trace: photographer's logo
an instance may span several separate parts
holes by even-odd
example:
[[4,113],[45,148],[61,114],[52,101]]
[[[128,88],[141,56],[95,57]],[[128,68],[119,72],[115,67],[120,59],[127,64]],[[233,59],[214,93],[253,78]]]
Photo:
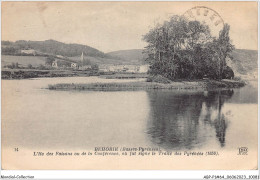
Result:
[[248,155],[248,148],[246,147],[239,147],[238,150],[239,150],[238,155]]

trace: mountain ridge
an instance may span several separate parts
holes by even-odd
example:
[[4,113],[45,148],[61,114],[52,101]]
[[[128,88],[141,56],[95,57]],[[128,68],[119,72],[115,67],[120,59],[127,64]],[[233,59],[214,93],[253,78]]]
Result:
[[69,57],[80,56],[82,52],[86,55],[96,57],[107,57],[104,52],[89,46],[75,43],[71,43],[69,44],[61,42],[51,39],[43,41],[31,41],[19,40],[14,42],[8,41],[2,41],[2,54],[14,53],[20,50],[29,49],[33,49],[39,51],[43,53],[46,53],[54,55],[60,55]]

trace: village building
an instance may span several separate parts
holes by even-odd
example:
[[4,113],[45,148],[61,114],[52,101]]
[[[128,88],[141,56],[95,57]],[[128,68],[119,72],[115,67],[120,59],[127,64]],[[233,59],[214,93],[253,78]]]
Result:
[[139,70],[139,66],[135,65],[126,65],[123,67],[127,70],[125,72],[133,73],[137,73]]
[[109,65],[107,68],[109,72],[115,72],[117,70],[115,65]]
[[81,70],[90,70],[92,68],[90,64],[89,65],[90,62],[89,60],[89,63],[86,63],[85,59],[86,60],[84,57],[84,55],[83,51],[80,57],[80,60],[78,64],[78,69]]
[[79,70],[90,70],[91,69],[91,65],[86,65],[82,66],[79,66]]
[[54,68],[67,68],[71,67],[71,63],[67,61],[63,60],[55,59],[56,60],[52,62],[51,66]]
[[57,55],[58,58],[63,58],[65,57],[61,55]]
[[100,65],[99,66],[99,71],[104,72],[109,72],[109,66],[107,65],[102,64]]
[[71,63],[71,68],[77,69],[79,67],[77,63]]
[[126,65],[110,65],[108,68],[110,72],[124,72],[128,69],[124,66]]
[[137,73],[139,70],[139,66],[135,65],[103,65],[105,64],[99,66],[99,70],[105,72],[124,72]]
[[57,68],[58,68],[58,64],[57,60],[56,60],[52,62],[52,67]]
[[33,49],[30,49],[26,50],[21,50],[21,54],[31,54],[35,56],[36,55],[36,51]]

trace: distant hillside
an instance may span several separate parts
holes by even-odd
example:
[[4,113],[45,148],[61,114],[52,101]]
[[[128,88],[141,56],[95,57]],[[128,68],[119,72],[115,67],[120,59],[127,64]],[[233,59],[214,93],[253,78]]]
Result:
[[117,51],[106,53],[108,55],[114,57],[116,57],[125,63],[134,64],[145,64],[145,60],[146,56],[147,55],[143,54],[143,50],[141,49],[133,49],[129,50],[123,50]]
[[258,67],[258,51],[256,50],[251,50],[239,49],[235,49],[232,54],[233,58],[231,64],[233,70],[237,73],[241,75],[246,75],[251,76],[257,73]]
[[[102,64],[135,64],[139,65],[142,64],[146,64],[145,59],[147,55],[143,54],[143,50],[139,49],[123,50],[106,53],[106,54],[96,49],[86,45],[76,44],[67,44],[53,40],[39,41],[26,41],[22,40],[14,42],[6,41],[2,41],[2,55],[12,55],[21,56],[21,50],[31,49],[36,50],[37,54],[36,56],[60,55],[62,56],[69,57],[70,60],[78,61],[83,51],[85,59],[89,59],[91,63]],[[251,76],[257,76],[258,60],[257,62],[258,56],[257,51],[255,50],[236,49],[233,53],[233,60],[228,63],[234,71],[236,75]]]
[[12,42],[6,41],[2,41],[2,54],[7,55],[12,55],[16,53],[16,55],[19,50],[29,49],[33,49],[40,52],[49,54],[66,56],[68,57],[72,57],[81,55],[82,52],[87,55],[89,56],[98,57],[109,57],[102,52],[96,49],[86,45],[76,44],[67,44],[53,40],[39,41],[30,41],[18,40],[20,41]]

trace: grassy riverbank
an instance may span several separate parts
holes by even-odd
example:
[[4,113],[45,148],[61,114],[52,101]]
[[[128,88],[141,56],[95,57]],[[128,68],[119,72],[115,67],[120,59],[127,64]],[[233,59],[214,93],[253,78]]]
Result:
[[132,79],[143,78],[147,78],[148,76],[148,74],[146,73],[113,73],[115,74],[100,75],[101,78],[110,79]]
[[67,84],[61,84],[49,85],[48,89],[53,90],[81,90],[102,91],[114,91],[135,90],[141,90],[162,89],[203,89],[224,88],[236,88],[241,87],[245,85],[245,83],[241,81],[227,80],[218,81],[214,80],[198,80],[196,81],[189,81],[173,82],[165,84],[161,83],[151,82],[137,82],[115,83],[101,83],[79,84],[73,84],[75,83]]
[[145,73],[121,73],[105,72],[101,72],[89,70],[88,71],[70,70],[52,70],[28,69],[2,69],[2,79],[26,79],[30,78],[59,77],[69,77],[76,76],[81,77],[96,76],[100,76],[101,78],[110,79],[133,79],[142,78],[146,78],[149,76]]
[[84,71],[80,71],[62,70],[47,70],[29,69],[2,69],[2,73],[1,75],[2,79],[22,79],[35,78],[54,77],[69,77],[78,76],[82,77],[95,76],[100,75],[96,73],[98,72]]

